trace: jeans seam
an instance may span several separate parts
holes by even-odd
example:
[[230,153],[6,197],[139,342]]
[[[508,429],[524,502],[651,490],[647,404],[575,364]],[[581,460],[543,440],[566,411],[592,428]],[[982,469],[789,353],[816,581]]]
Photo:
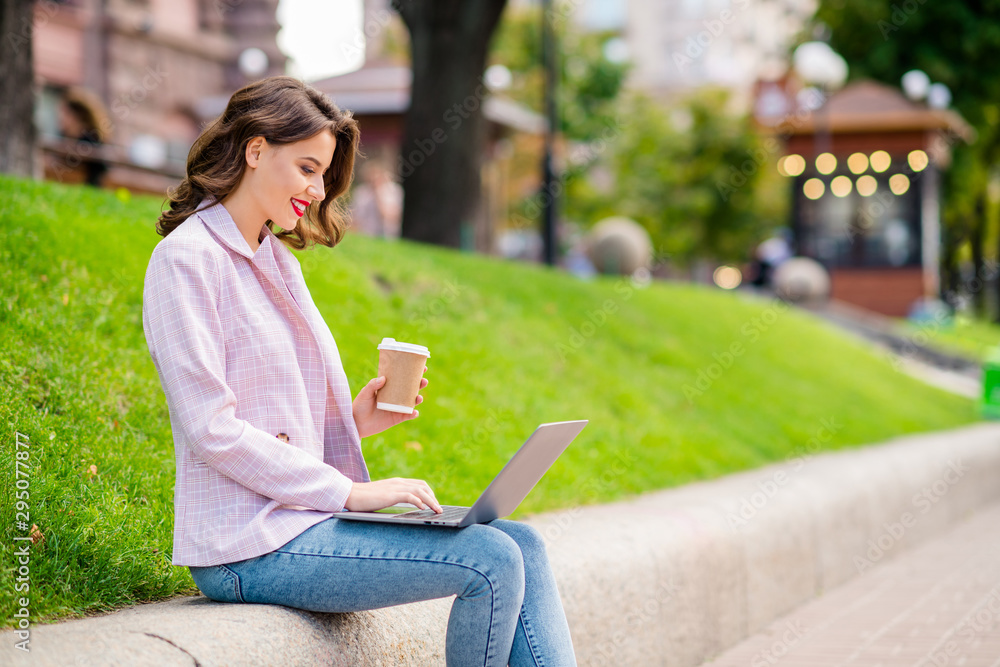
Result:
[[492,580],[483,572],[475,567],[454,561],[429,558],[381,556],[343,555],[308,553],[302,553],[291,551],[283,551],[279,549],[272,552],[291,555],[308,556],[317,556],[327,558],[336,558],[378,560],[407,561],[455,565],[472,571],[484,577],[490,587],[493,604],[491,604],[489,624],[489,634],[487,638],[487,653],[484,667],[488,666],[494,651],[492,644],[494,620],[494,609],[497,599]]
[[224,564],[220,564],[219,566],[229,578],[233,581],[234,593],[238,601],[242,603],[245,602],[243,598],[240,583],[240,579],[238,574]]
[[524,631],[529,650],[534,663],[538,667],[544,667],[544,661],[539,659],[535,652],[535,638],[533,632],[529,630],[530,624],[526,621],[523,610],[519,614],[519,621]]

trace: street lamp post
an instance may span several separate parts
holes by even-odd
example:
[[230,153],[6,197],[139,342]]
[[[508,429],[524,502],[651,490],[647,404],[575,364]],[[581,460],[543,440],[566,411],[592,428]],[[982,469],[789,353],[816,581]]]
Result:
[[[793,54],[793,66],[796,73],[804,82],[819,89],[821,97],[817,106],[812,108],[815,120],[813,131],[814,146],[813,165],[815,169],[816,157],[826,152],[831,152],[832,140],[828,119],[828,109],[827,104],[830,93],[842,86],[847,77],[848,69],[846,61],[825,42],[814,41],[803,43],[796,48]],[[800,236],[802,232],[800,218],[799,192],[797,188],[793,196],[793,224],[795,249],[798,254],[802,252]]]
[[556,200],[554,193],[553,145],[555,133],[558,128],[557,120],[556,93],[557,74],[556,67],[556,47],[552,19],[552,0],[542,0],[542,56],[545,73],[545,85],[544,92],[547,122],[544,138],[543,173],[543,181],[541,194],[542,208],[542,221],[543,259],[546,264],[552,266],[556,261],[556,240],[555,236]]
[[[815,136],[818,142],[821,134],[826,134],[825,116],[829,94],[843,85],[847,77],[848,67],[845,60],[825,42],[814,41],[801,44],[795,50],[793,56],[793,65],[796,72],[803,81],[820,89],[823,95],[822,103],[816,111],[817,125]],[[819,125],[824,126],[821,133]],[[823,136],[824,141],[830,136]],[[817,144],[817,150],[822,147]],[[827,145],[821,148],[828,149]]]
[[[940,298],[940,254],[941,234],[939,188],[939,175],[937,166],[932,158],[924,171],[920,205],[921,233],[921,260],[925,297],[935,299]],[[929,76],[921,70],[916,69],[906,72],[903,76],[901,82],[904,92],[911,101],[916,102],[926,101],[931,108],[940,109],[946,108],[950,104],[951,94],[949,90],[943,83],[931,83]]]
[[793,65],[796,72],[803,81],[818,88],[822,93],[821,105],[815,110],[817,122],[815,130],[816,148],[817,154],[828,151],[830,138],[827,120],[827,102],[830,93],[842,86],[847,77],[848,69],[846,61],[825,42],[815,41],[803,43],[796,48],[793,55]]

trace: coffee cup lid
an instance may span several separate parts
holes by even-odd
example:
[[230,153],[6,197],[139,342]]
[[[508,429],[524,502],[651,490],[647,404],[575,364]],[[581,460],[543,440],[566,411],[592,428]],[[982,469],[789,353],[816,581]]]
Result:
[[394,339],[385,337],[378,346],[378,350],[391,350],[423,355],[429,358],[430,354],[428,348],[420,345],[398,342]]

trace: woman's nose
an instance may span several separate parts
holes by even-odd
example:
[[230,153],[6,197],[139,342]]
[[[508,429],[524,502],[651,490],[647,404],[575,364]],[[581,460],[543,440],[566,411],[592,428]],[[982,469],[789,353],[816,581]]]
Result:
[[322,201],[325,197],[325,189],[321,176],[318,183],[315,179],[312,181],[307,189],[307,195],[314,198],[318,202]]

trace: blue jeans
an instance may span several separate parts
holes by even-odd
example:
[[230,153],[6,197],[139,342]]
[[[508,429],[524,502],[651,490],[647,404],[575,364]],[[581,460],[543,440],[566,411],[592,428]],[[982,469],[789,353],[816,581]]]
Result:
[[317,524],[269,554],[224,565],[189,568],[197,586],[208,597],[216,601],[276,604],[318,612],[352,612],[456,595],[447,627],[446,652],[448,666],[493,665],[576,665],[570,633],[543,542],[538,532],[526,524],[501,519],[460,529],[360,522],[331,518]]

